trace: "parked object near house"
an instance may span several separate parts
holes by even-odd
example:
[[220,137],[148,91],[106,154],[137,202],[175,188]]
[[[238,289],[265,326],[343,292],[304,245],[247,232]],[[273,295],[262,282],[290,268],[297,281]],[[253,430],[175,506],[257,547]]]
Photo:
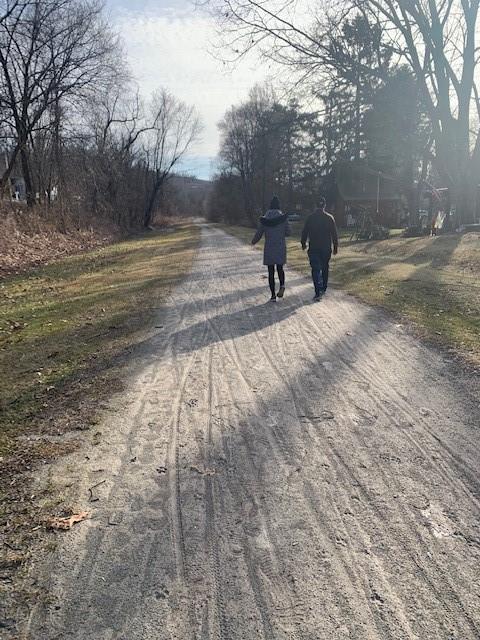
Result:
[[385,226],[375,223],[368,211],[364,210],[360,214],[356,219],[356,226],[351,236],[351,240],[363,241],[374,240],[380,240],[387,239],[390,234],[390,230]]
[[335,217],[339,226],[359,227],[359,220],[366,210],[371,217],[373,223],[385,227],[399,226],[404,210],[404,205],[397,181],[392,177],[372,169],[363,161],[357,162],[339,162],[336,167],[335,174],[334,188],[331,198],[333,200]]
[[423,200],[425,207],[428,211],[428,216],[430,223],[430,234],[434,236],[444,233],[453,231],[455,228],[456,209],[452,206],[450,191],[448,188],[438,188],[426,183],[427,188],[423,194]]

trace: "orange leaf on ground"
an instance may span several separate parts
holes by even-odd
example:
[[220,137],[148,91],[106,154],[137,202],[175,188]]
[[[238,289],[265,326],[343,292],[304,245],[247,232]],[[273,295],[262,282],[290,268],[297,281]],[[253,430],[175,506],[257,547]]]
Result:
[[50,518],[47,523],[49,528],[60,530],[70,530],[73,526],[75,524],[85,520],[89,517],[89,512],[81,512],[68,517],[62,518],[56,517]]

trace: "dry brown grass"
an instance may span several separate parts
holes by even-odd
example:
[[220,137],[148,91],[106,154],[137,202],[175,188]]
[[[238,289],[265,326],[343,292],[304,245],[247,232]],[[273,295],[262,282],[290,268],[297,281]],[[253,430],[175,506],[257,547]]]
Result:
[[82,220],[82,224],[72,216],[55,209],[47,212],[40,207],[28,211],[21,205],[4,205],[0,209],[0,277],[25,272],[30,269],[63,257],[100,247],[119,239],[121,235],[120,230],[111,224],[94,220]]

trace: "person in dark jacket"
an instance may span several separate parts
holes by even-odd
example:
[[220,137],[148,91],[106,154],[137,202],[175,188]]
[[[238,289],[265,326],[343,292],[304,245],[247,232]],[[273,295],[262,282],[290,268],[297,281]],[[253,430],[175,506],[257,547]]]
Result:
[[[290,235],[290,230],[287,214],[283,214],[280,208],[279,198],[275,197],[271,201],[269,210],[260,219],[257,230],[252,240],[252,245],[256,244],[265,234],[264,259],[263,263],[268,267],[269,283],[271,294],[271,301],[276,301],[277,297],[282,298],[285,291],[285,279],[284,266],[286,262],[287,249],[286,248],[286,236]],[[277,270],[280,285],[278,293],[276,293],[275,276],[275,266]]]
[[326,292],[328,284],[329,272],[329,264],[332,253],[332,245],[334,256],[338,251],[338,235],[335,220],[332,215],[325,211],[326,202],[324,198],[320,198],[319,208],[306,219],[301,238],[302,249],[305,250],[308,242],[309,244],[308,252],[315,291],[314,301],[319,301],[322,294]]

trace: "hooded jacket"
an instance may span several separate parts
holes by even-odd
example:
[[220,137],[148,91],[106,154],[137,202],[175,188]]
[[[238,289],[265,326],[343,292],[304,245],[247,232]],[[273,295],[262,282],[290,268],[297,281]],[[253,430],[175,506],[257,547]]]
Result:
[[290,235],[290,229],[288,221],[288,216],[279,210],[272,209],[267,211],[260,219],[257,230],[252,240],[252,244],[256,244],[265,234],[264,257],[264,265],[286,264],[286,255],[287,255],[285,238]]

